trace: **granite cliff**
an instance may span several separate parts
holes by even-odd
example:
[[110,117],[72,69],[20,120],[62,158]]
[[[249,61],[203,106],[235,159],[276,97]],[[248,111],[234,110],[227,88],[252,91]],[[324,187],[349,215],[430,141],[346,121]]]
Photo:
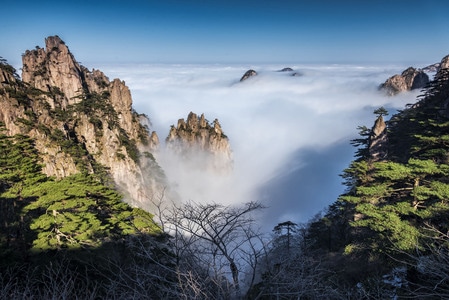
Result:
[[0,81],[0,121],[4,124],[7,135],[22,134],[31,137],[34,141],[41,158],[45,175],[59,178],[82,172],[98,174],[110,179],[124,193],[126,202],[149,210],[150,205],[149,200],[165,188],[165,178],[154,157],[157,151],[159,143],[156,133],[150,131],[151,122],[148,117],[133,110],[130,90],[123,81],[116,79],[111,81],[99,70],[90,71],[78,63],[63,41],[57,36],[50,36],[45,41],[45,47],[27,51],[22,55],[23,64],[22,79],[6,64],[1,64]]

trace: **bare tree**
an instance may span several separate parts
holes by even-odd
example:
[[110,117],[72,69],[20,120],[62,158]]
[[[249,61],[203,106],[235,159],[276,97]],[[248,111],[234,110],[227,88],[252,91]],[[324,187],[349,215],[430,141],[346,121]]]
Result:
[[101,288],[99,282],[94,282],[82,271],[71,268],[69,260],[63,258],[59,261],[56,261],[44,266],[18,265],[14,265],[0,270],[0,299],[22,300],[35,299],[97,299],[102,296],[100,292]]
[[[179,258],[192,257],[204,267],[208,268],[213,274],[212,281],[216,289],[222,291],[220,297],[227,298],[241,298],[240,273],[245,270],[248,262],[254,263],[254,253],[258,251],[255,246],[260,235],[252,229],[254,222],[252,213],[263,208],[261,204],[254,202],[250,202],[238,207],[234,207],[217,204],[201,204],[190,201],[180,206],[174,206],[167,222],[171,228],[170,233],[174,238]],[[228,277],[232,283],[232,292],[229,291]]]

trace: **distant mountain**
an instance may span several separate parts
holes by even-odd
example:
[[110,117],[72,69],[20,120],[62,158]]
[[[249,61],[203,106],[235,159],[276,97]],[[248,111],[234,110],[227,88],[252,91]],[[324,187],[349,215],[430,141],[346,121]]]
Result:
[[191,162],[192,167],[196,169],[209,170],[216,172],[223,173],[229,172],[232,168],[232,154],[230,144],[228,138],[224,133],[217,118],[212,123],[205,119],[204,113],[200,116],[190,111],[186,121],[183,119],[179,119],[176,127],[172,125],[166,141],[168,149],[174,152],[186,162]]
[[429,81],[429,77],[424,71],[416,69],[412,67],[410,67],[405,70],[399,75],[395,75],[386,80],[385,83],[381,84],[379,88],[385,91],[389,96],[395,95],[401,92],[408,91],[425,87]]
[[251,70],[246,71],[243,76],[242,76],[240,80],[241,82],[246,80],[249,79],[249,78],[257,75],[257,72],[255,70],[249,69]]
[[440,69],[440,65],[442,64],[438,63],[434,63],[436,64],[432,64],[425,67],[421,69],[423,72],[428,73],[435,73]]
[[439,70],[449,68],[449,55],[442,58],[441,62],[432,64],[422,68],[418,69],[410,67],[403,71],[400,75],[396,74],[389,78],[382,84],[379,87],[379,89],[384,90],[387,94],[391,96],[403,92],[417,89],[421,89],[427,86],[429,82],[429,74],[433,73],[437,73]]

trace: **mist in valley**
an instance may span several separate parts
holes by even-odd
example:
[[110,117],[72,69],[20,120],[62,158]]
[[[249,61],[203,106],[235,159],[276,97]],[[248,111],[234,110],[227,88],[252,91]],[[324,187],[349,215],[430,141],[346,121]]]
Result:
[[[306,222],[333,202],[344,190],[339,174],[348,166],[353,157],[354,150],[349,141],[357,136],[357,126],[364,125],[372,127],[375,117],[372,112],[383,105],[392,114],[406,105],[415,101],[419,91],[407,92],[390,98],[377,89],[387,78],[404,70],[408,66],[396,65],[187,65],[145,65],[125,64],[121,65],[106,65],[99,67],[111,78],[119,77],[130,87],[136,112],[148,114],[152,122],[152,130],[156,131],[161,141],[161,150],[157,156],[158,161],[164,170],[171,185],[184,201],[192,200],[201,203],[239,204],[251,201],[259,201],[266,206],[260,223],[270,229],[279,222],[290,220],[298,223]],[[178,118],[186,118],[191,111],[199,115],[203,113],[208,121],[218,120],[231,145],[233,160],[233,172],[216,172],[195,168],[195,164],[164,151],[164,142],[171,125],[177,125]],[[240,78],[250,68],[259,74],[240,83]],[[292,72],[278,72],[285,67],[293,68]]]

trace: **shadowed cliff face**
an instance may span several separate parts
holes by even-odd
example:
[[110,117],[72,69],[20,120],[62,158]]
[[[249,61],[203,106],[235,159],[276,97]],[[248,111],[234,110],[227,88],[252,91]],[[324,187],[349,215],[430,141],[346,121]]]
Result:
[[150,121],[145,115],[136,113],[132,108],[132,100],[130,91],[123,81],[116,79],[111,81],[99,70],[90,71],[78,63],[65,44],[57,35],[45,39],[45,47],[26,51],[22,58],[23,64],[22,81],[3,71],[0,75],[2,92],[0,96],[0,121],[4,123],[9,134],[26,134],[33,138],[44,165],[43,170],[48,176],[63,177],[80,172],[97,173],[108,172],[117,186],[125,195],[125,199],[130,203],[148,210],[151,206],[149,201],[164,190],[165,178],[154,158],[159,142],[155,132],[150,133]]

